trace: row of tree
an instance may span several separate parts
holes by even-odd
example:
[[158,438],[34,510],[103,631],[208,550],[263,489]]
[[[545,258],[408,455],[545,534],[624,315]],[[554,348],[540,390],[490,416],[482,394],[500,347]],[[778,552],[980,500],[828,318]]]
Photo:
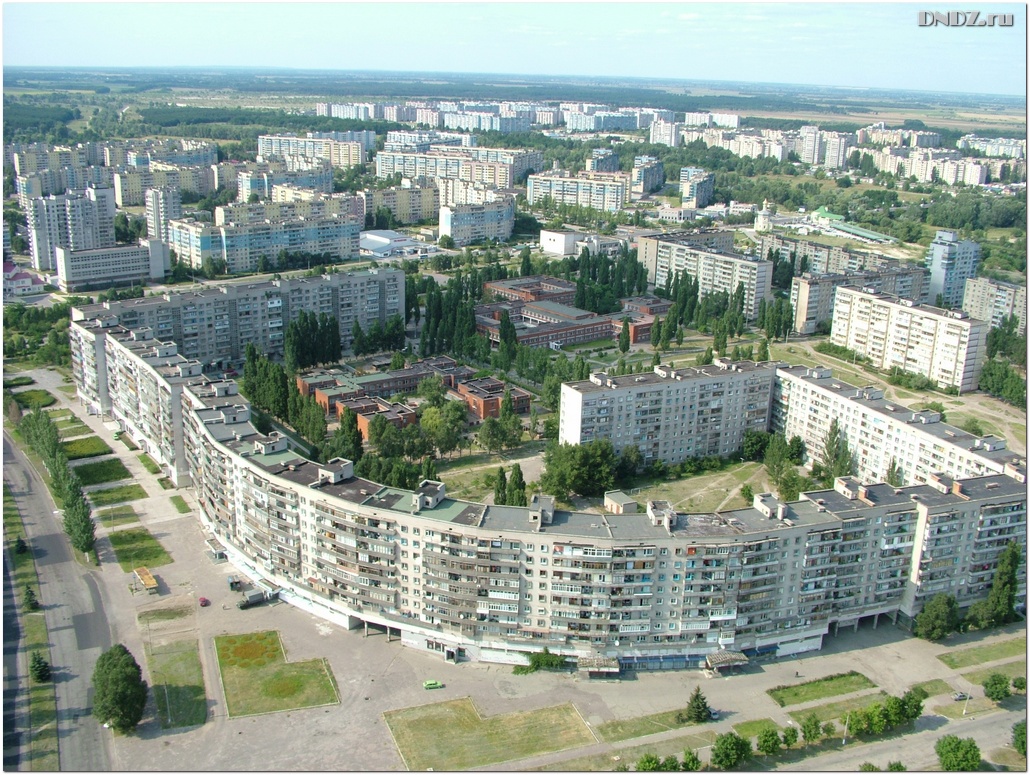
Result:
[[93,550],[95,542],[95,527],[90,506],[83,492],[81,482],[69,465],[68,460],[61,446],[57,427],[47,412],[38,407],[20,419],[18,430],[27,443],[42,460],[51,478],[51,488],[56,500],[63,505],[63,527],[74,549],[84,553]]
[[1010,623],[1019,618],[1015,611],[1015,604],[1017,589],[1017,576],[1022,560],[1022,550],[1016,542],[1010,542],[999,554],[990,592],[985,600],[975,602],[969,608],[964,619],[960,614],[956,598],[952,594],[940,593],[930,599],[915,619],[913,632],[918,637],[933,641],[941,640],[951,633],[968,629],[988,629]]
[[506,478],[503,466],[499,468],[496,475],[494,493],[494,504],[525,507],[527,504],[526,485],[520,465],[517,463],[512,466],[510,479]]
[[[310,396],[301,395],[294,380],[282,365],[273,362],[259,352],[252,342],[246,347],[243,377],[240,383],[240,389],[256,408],[289,425],[316,450],[321,450],[326,439],[327,426],[325,410]],[[256,417],[259,430],[265,434],[271,430],[271,424]]]
[[399,315],[393,315],[387,319],[385,327],[378,319],[372,323],[367,332],[362,329],[359,321],[355,320],[352,330],[352,351],[358,356],[382,351],[401,350],[406,347],[405,323]]
[[311,366],[340,362],[342,353],[338,319],[323,312],[319,314],[302,310],[297,318],[288,324],[284,336],[284,359],[286,371],[292,374]]

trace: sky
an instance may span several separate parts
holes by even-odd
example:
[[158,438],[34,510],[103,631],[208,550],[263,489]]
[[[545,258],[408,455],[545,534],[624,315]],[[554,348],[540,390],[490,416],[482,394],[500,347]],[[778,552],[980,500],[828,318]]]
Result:
[[[1026,6],[1022,4],[857,3],[639,2],[312,2],[304,3],[258,2],[3,2],[3,66],[123,67],[240,66],[280,68],[643,77],[1026,95]],[[968,11],[974,8],[982,13],[1014,14],[1013,27],[970,27],[919,26],[920,11]]]

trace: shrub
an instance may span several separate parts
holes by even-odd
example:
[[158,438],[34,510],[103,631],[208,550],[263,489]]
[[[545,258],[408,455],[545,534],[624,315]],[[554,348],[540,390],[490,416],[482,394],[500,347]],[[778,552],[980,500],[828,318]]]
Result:
[[985,696],[995,702],[999,702],[1009,697],[1011,694],[1009,686],[1009,679],[1006,675],[999,673],[992,673],[984,680],[983,684]]
[[39,683],[49,681],[52,675],[51,667],[49,663],[39,651],[33,651],[32,654],[29,667],[29,672],[33,680]]
[[1025,677],[1021,676],[1017,676],[1012,679],[1012,687],[1014,690],[1022,692],[1026,690],[1027,686],[1027,681]]

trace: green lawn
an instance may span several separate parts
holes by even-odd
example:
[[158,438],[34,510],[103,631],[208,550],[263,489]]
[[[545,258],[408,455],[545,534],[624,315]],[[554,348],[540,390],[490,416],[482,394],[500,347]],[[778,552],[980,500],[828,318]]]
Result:
[[129,450],[134,451],[138,450],[138,447],[127,434],[122,434],[119,439]]
[[988,644],[980,645],[938,655],[937,658],[946,665],[954,669],[958,669],[987,662],[1025,654],[1027,650],[1027,640],[1023,638],[1015,638]]
[[339,696],[327,660],[318,659],[301,662],[287,662],[278,633],[273,631],[219,637],[214,638],[228,715],[234,717],[320,706],[339,703]]
[[177,495],[171,496],[170,500],[177,511],[181,514],[190,513],[191,509],[182,496]]
[[654,754],[661,758],[671,755],[681,758],[684,751],[689,749],[695,751],[712,745],[717,734],[709,731],[699,733],[679,736],[656,742],[630,747],[619,748],[616,752],[609,752],[568,759],[533,769],[540,771],[558,771],[573,772],[596,771],[611,771],[618,765],[632,765],[646,754]]
[[882,691],[878,693],[817,706],[803,710],[791,711],[787,713],[799,726],[803,719],[811,713],[815,713],[821,723],[845,717],[848,712],[861,708],[865,708],[877,703],[883,703],[888,695]]
[[767,690],[768,695],[782,707],[849,693],[865,689],[875,688],[875,684],[862,674],[852,671],[848,673],[831,676],[790,686],[782,686]]
[[158,484],[165,490],[175,489],[175,485],[167,477],[163,477],[158,480]]
[[534,711],[518,712],[485,718],[480,715],[470,698],[453,700],[383,713],[408,770],[448,771],[463,770],[591,744],[597,741],[574,706],[570,703]]
[[63,392],[71,397],[75,396],[77,392],[77,387],[74,385],[63,385],[56,388]]
[[976,715],[999,710],[998,705],[991,700],[981,697],[973,697],[968,702],[962,701],[955,702],[947,698],[934,707],[934,713],[955,720]]
[[27,375],[20,375],[11,378],[3,380],[3,387],[8,389],[27,386],[35,383],[35,380],[31,377]]
[[149,473],[159,475],[163,472],[160,467],[148,454],[140,454],[138,458],[140,462]]
[[607,742],[614,742],[684,727],[693,725],[692,722],[680,722],[676,720],[677,714],[683,710],[673,710],[634,718],[609,721],[597,726],[596,731],[599,737]]
[[61,446],[68,460],[72,460],[97,456],[108,454],[112,452],[111,448],[101,439],[95,436],[89,436],[83,438],[62,442]]
[[953,691],[953,687],[945,681],[941,679],[935,679],[920,683],[912,687],[914,689],[921,689],[926,692],[927,697],[934,697],[939,695],[948,694]]
[[192,614],[194,608],[187,606],[179,606],[175,607],[162,607],[139,611],[137,615],[137,621],[141,624],[148,624],[156,622],[171,621],[178,619],[185,618]]
[[95,512],[94,517],[104,526],[110,528],[119,525],[138,521],[138,516],[135,511],[131,506],[119,506]]
[[119,503],[146,498],[148,497],[146,492],[139,484],[130,484],[99,490],[88,493],[88,497],[96,508]]
[[78,466],[73,469],[83,486],[105,483],[129,478],[130,474],[120,459],[108,459]]
[[749,720],[733,725],[733,729],[737,734],[746,739],[750,739],[756,737],[763,729],[770,728],[780,732],[780,727],[771,719],[765,718],[763,719]]
[[117,531],[110,533],[109,539],[115,551],[119,563],[124,572],[130,572],[137,567],[146,567],[150,569],[172,563],[172,558],[156,539],[143,527]]
[[1026,676],[1027,672],[1027,660],[1023,659],[983,669],[967,672],[962,674],[964,678],[975,684],[982,684],[991,673],[1000,673],[1009,677]]
[[30,409],[34,407],[45,407],[50,406],[56,403],[56,398],[51,394],[45,390],[39,389],[32,389],[12,394],[15,400],[23,409]]
[[156,701],[158,718],[163,729],[186,727],[203,724],[207,717],[207,700],[197,640],[184,640],[158,646],[147,646],[146,651],[151,683],[151,691]]
[[[23,762],[30,770],[55,771],[59,770],[56,700],[54,682],[40,683],[31,680],[28,684],[28,707],[30,731],[23,733]],[[12,561],[11,574],[19,609],[23,610],[21,603],[26,585],[30,585],[38,594],[38,580],[32,550],[18,555],[13,547],[17,537],[26,538],[20,513],[5,483],[3,487],[3,529],[6,546]],[[21,648],[26,655],[39,650],[48,660],[50,643],[44,615],[41,611],[23,615],[21,619],[22,633]]]

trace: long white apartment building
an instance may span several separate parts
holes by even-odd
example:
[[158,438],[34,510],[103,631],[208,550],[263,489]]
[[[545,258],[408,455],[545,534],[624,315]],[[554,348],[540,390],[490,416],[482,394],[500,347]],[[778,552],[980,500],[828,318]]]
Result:
[[939,413],[928,410],[915,410],[885,398],[881,388],[854,386],[832,376],[830,369],[821,367],[778,366],[774,385],[772,430],[783,432],[788,439],[797,435],[805,442],[808,466],[823,459],[825,439],[835,418],[855,455],[858,479],[867,482],[885,481],[892,461],[896,463],[906,484],[926,484],[935,473],[961,479],[1004,473],[1026,483],[1026,458],[1008,450],[1004,439],[991,436],[980,437],[941,422]]
[[709,366],[678,368],[662,365],[655,367],[653,373],[609,377],[605,372],[591,374],[591,379],[561,384],[559,442],[578,445],[602,438],[611,441],[618,455],[631,445],[639,448],[646,462],[660,460],[668,464],[678,463],[688,458],[732,455],[742,447],[746,430],[766,431],[770,424],[772,385],[777,364],[719,359]]
[[82,352],[101,348],[106,328],[119,324],[129,329],[148,328],[158,340],[174,342],[184,357],[202,362],[205,366],[239,364],[244,358],[247,343],[254,343],[259,351],[273,357],[282,356],[285,327],[303,311],[335,316],[339,322],[341,343],[345,350],[350,347],[355,320],[366,330],[376,321],[384,325],[389,318],[404,313],[404,275],[402,270],[383,267],[361,272],[338,272],[315,277],[287,278],[263,282],[226,284],[198,291],[108,302],[73,308],[70,335],[72,343],[73,370],[77,383],[85,379],[74,366],[75,359],[82,361]]
[[982,277],[966,279],[962,308],[966,312],[973,318],[989,322],[991,327],[997,327],[1005,317],[1014,316],[1018,319],[1017,333],[1022,336],[1026,334],[1027,300],[1026,287]]
[[[1026,493],[1024,485],[1004,475],[959,481],[938,475],[924,485],[899,488],[841,478],[832,490],[807,493],[791,504],[759,493],[749,508],[706,514],[679,514],[666,502],[650,501],[640,514],[584,514],[556,509],[551,498],[537,495],[526,508],[487,505],[451,498],[443,482],[423,480],[415,490],[387,487],[356,475],[350,461],[337,459],[321,464],[304,459],[280,435],[260,436],[249,422],[250,408],[232,383],[197,378],[181,384],[182,453],[204,525],[243,572],[281,588],[280,599],[351,629],[366,623],[398,629],[403,645],[449,658],[514,663],[543,648],[572,657],[606,657],[623,669],[702,668],[715,653],[790,655],[819,649],[826,633],[884,617],[906,624],[936,591],[952,591],[963,606],[986,596],[999,552],[1010,540],[1026,546]],[[171,392],[161,392],[157,400],[173,400]]]
[[174,187],[149,189],[145,193],[145,214],[147,225],[147,233],[149,237],[156,238],[168,243],[168,222],[182,217],[181,193]]
[[616,213],[629,203],[632,185],[630,173],[621,172],[613,173],[591,172],[582,172],[575,176],[565,171],[558,170],[546,173],[529,175],[527,182],[527,200],[530,205],[539,204],[546,196],[558,204],[576,205]]
[[52,169],[44,169],[29,175],[20,175],[15,178],[15,185],[20,207],[25,211],[29,209],[29,199],[63,193],[69,190],[79,190],[89,188],[112,188],[114,179],[114,168],[88,165],[88,167],[67,167]]
[[781,257],[789,257],[793,254],[799,263],[806,258],[808,262],[808,271],[814,274],[836,274],[848,272],[878,272],[885,269],[914,266],[912,262],[905,262],[877,253],[855,250],[837,245],[826,245],[811,240],[794,238],[768,233],[759,236],[758,255],[769,259],[769,251],[779,251]]
[[[367,190],[359,194],[364,200],[366,213],[374,214],[379,208],[388,208],[399,224],[410,224],[438,219],[442,199],[442,189],[432,185],[413,185],[406,186]],[[460,181],[439,179],[440,184],[460,184]]]
[[977,389],[979,376],[986,358],[986,340],[989,323],[969,317],[968,313],[937,308],[878,292],[871,288],[843,286],[836,289],[830,341],[868,358],[874,367],[887,371],[895,369],[925,376],[942,388],[952,387],[963,393]]
[[677,244],[711,248],[723,252],[729,252],[733,250],[734,231],[725,229],[708,228],[684,231],[650,234],[641,236],[638,241],[638,261],[647,268],[649,283],[656,283],[659,249],[664,254],[670,250],[672,244]]
[[[229,274],[257,271],[261,257],[275,261],[281,251],[325,254],[332,260],[345,260],[359,256],[359,235],[364,222],[351,215],[329,213],[319,216],[255,220],[241,223],[229,222],[219,225],[187,218],[168,222],[168,244],[176,253],[180,260],[191,266],[199,268],[207,258],[224,260]],[[270,205],[289,209],[291,205]]]
[[58,247],[56,251],[55,266],[60,289],[66,293],[87,290],[104,290],[110,287],[131,284],[144,284],[150,281],[162,281],[171,267],[168,245],[158,238],[141,240],[138,245],[119,246],[81,250],[74,250]]
[[145,205],[145,194],[148,189],[176,187],[181,191],[191,192],[200,196],[206,196],[214,192],[216,188],[215,166],[177,166],[161,163],[154,163],[147,167],[128,169],[114,173],[114,187],[115,201],[118,207]]
[[928,300],[929,273],[924,267],[914,264],[882,268],[877,271],[848,272],[836,274],[819,274],[805,273],[792,279],[790,300],[794,314],[794,331],[799,334],[814,334],[820,322],[828,326],[832,323],[833,305],[837,288],[848,285],[872,288],[880,292],[924,303]]
[[305,164],[292,164],[297,157],[288,157],[287,162],[287,169],[255,170],[247,169],[238,172],[236,181],[237,189],[237,201],[244,203],[248,202],[251,196],[256,194],[260,199],[270,199],[274,186],[286,184],[298,187],[315,189],[328,194],[333,192],[333,168],[326,159],[312,160]]
[[113,247],[115,243],[114,219],[115,215],[115,192],[109,188],[88,188],[83,190],[29,200],[29,206],[26,212],[29,241],[33,267],[39,271],[50,271],[55,268],[56,250],[61,247],[76,251]]
[[366,159],[366,144],[361,140],[336,140],[329,137],[312,136],[300,137],[288,135],[262,135],[258,137],[257,155],[262,158],[276,158],[299,157],[309,159],[327,160],[334,167],[348,167],[362,164]]
[[391,151],[380,151],[376,156],[376,177],[384,178],[399,174],[406,178],[446,178],[462,180],[503,188],[510,188],[520,179],[529,173],[543,168],[543,154],[539,151],[504,149],[498,148],[435,146],[423,153],[405,150]]
[[[680,273],[685,273],[698,282],[700,297],[724,291],[731,295],[743,284],[745,295],[743,315],[749,320],[755,320],[761,300],[772,298],[772,281],[773,263],[767,260],[721,250],[715,245],[723,244],[718,232],[697,234],[688,232],[655,235],[640,238],[638,252],[648,257],[643,261],[649,272],[654,265],[653,283],[663,287]],[[704,245],[705,237],[711,237],[711,246]]]
[[[273,191],[273,202],[235,203],[215,208],[214,221],[215,226],[256,223],[267,221],[293,221],[301,219],[315,219],[330,218],[334,216],[353,217],[363,224],[365,215],[365,199],[359,195],[345,194],[328,194],[310,189],[304,189],[288,186],[274,186]],[[283,188],[288,192],[309,192],[309,197],[282,195]]]

